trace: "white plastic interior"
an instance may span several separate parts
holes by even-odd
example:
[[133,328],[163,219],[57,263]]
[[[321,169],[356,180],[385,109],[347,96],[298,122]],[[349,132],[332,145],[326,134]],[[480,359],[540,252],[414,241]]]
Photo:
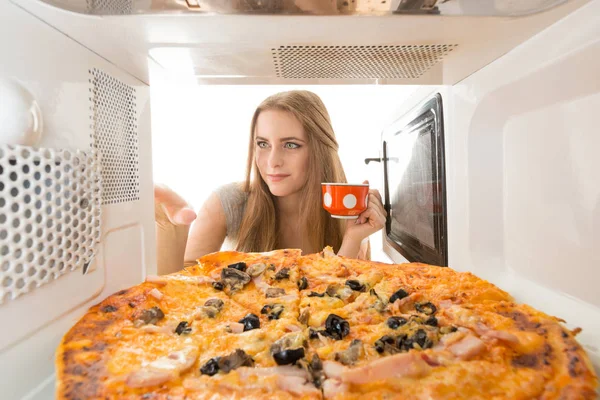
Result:
[[[315,42],[384,43],[392,40],[381,33],[402,34],[410,42],[454,40],[465,50],[454,53],[427,79],[417,83],[434,83],[442,86],[424,86],[413,93],[399,87],[398,105],[387,121],[373,121],[374,126],[388,125],[435,92],[443,95],[446,153],[449,261],[451,268],[472,272],[511,292],[518,300],[565,319],[569,327],[583,327],[579,339],[600,371],[600,293],[595,289],[600,279],[600,256],[595,248],[600,242],[600,162],[595,153],[600,145],[596,116],[600,103],[600,0],[574,1],[548,13],[519,19],[417,20],[407,16],[405,25],[385,19],[369,19],[362,27],[370,27],[365,36],[350,28],[357,19],[318,19],[331,24],[316,25],[308,39]],[[224,19],[202,20],[186,17],[153,17],[109,18],[85,17],[57,11],[30,0],[16,0],[12,3],[0,2],[0,76],[14,76],[24,83],[39,101],[45,119],[44,146],[88,150],[92,141],[89,108],[90,70],[97,68],[128,87],[135,87],[137,130],[139,142],[139,198],[103,205],[100,250],[88,275],[67,275],[0,307],[0,320],[7,321],[11,305],[26,301],[31,314],[13,317],[11,323],[29,323],[29,331],[9,340],[0,336],[0,380],[3,399],[36,398],[53,398],[53,352],[62,336],[90,306],[115,291],[140,282],[144,275],[155,271],[149,95],[148,63],[160,69],[169,59],[147,60],[150,48],[188,48],[199,54],[208,38],[228,55],[209,64],[217,72],[231,61],[237,69],[255,53],[242,51],[256,46],[269,33],[278,32],[285,43],[308,31],[308,21],[293,19],[296,29],[284,30],[280,20]],[[218,78],[200,78],[192,67],[183,77],[196,83],[221,82]],[[267,77],[245,77],[244,83],[294,83]],[[380,142],[379,132],[365,132],[364,140],[370,150]],[[249,31],[256,42],[235,41]],[[251,30],[260,22],[266,27],[264,31]],[[356,155],[357,159],[374,156],[370,152]],[[332,81],[310,83],[357,83]],[[173,104],[179,102],[174,89]],[[193,89],[203,93],[201,84]],[[215,31],[223,35],[216,41]]]

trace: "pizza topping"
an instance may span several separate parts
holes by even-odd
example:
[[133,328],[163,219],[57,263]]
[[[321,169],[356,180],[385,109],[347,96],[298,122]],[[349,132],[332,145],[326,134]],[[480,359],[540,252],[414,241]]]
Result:
[[308,288],[308,281],[306,277],[302,277],[297,281],[297,285],[299,290],[304,290]]
[[266,314],[268,319],[271,320],[278,320],[284,310],[284,306],[281,304],[276,303],[274,304],[268,304],[264,306],[261,310],[261,314]]
[[249,313],[244,318],[237,322],[242,323],[244,327],[243,332],[247,331],[260,328],[260,322],[259,318],[255,314]]
[[357,339],[353,339],[351,343],[347,350],[341,352],[335,353],[335,360],[345,365],[352,365],[362,356],[363,348],[362,341]]
[[134,325],[137,327],[141,326],[145,324],[154,324],[164,318],[164,313],[159,307],[155,306],[142,312],[139,317],[135,322],[134,320]]
[[224,290],[224,285],[223,283],[219,281],[216,281],[212,283],[213,288],[216,290],[220,291]]
[[347,280],[345,283],[346,287],[347,286],[354,291],[363,292],[366,290],[366,286],[358,281],[359,280]]
[[428,315],[433,315],[436,313],[437,309],[433,304],[429,302],[424,302],[426,303],[416,303],[415,306],[416,310],[420,312],[421,313]]
[[332,297],[336,297],[340,299],[345,301],[346,300],[352,296],[352,289],[349,288],[338,284],[330,284],[327,288],[325,293],[329,296]]
[[127,385],[134,388],[148,387],[162,384],[176,377],[181,373],[191,368],[196,361],[197,357],[197,350],[193,347],[189,346],[181,350],[173,352],[166,356],[157,359],[141,369],[130,374],[125,381]]
[[194,318],[204,317],[211,318],[215,318],[222,309],[224,305],[223,300],[215,298],[214,299],[210,299],[206,301],[204,306],[198,307],[194,313]]
[[318,293],[313,291],[308,294],[308,297],[324,297],[325,295],[325,293]]
[[475,336],[471,334],[467,334],[464,338],[457,342],[449,346],[448,349],[455,355],[463,359],[469,359],[477,355],[482,352],[486,348],[485,343]]
[[294,332],[285,335],[281,338],[274,342],[270,349],[271,354],[277,353],[287,349],[293,349],[306,346],[304,334],[296,332]]
[[393,329],[397,329],[401,326],[405,325],[407,322],[406,318],[396,316],[392,316],[387,320],[387,324],[389,328]]
[[221,357],[217,359],[219,370],[220,370],[226,373],[243,366],[252,367],[254,366],[254,360],[250,356],[240,349],[236,349],[234,352],[224,357]]
[[294,349],[284,350],[279,352],[273,353],[273,358],[278,365],[286,365],[293,364],[297,361],[305,356],[305,351],[303,347]]
[[219,361],[220,357],[215,357],[217,358],[212,358],[205,363],[200,369],[200,373],[205,375],[212,376],[218,373],[219,369]]
[[299,315],[298,320],[301,323],[307,325],[310,317],[310,308],[307,307],[302,310]]
[[377,311],[381,313],[381,312],[385,311],[385,309],[387,306],[388,302],[384,297],[380,297],[374,289],[371,289],[369,293],[373,296],[375,296],[376,300],[372,307]]
[[277,384],[279,389],[290,392],[297,395],[312,394],[320,394],[320,391],[314,386],[308,383],[304,377],[292,376],[286,376],[278,375],[277,378]]
[[175,330],[175,333],[179,335],[191,333],[192,329],[189,325],[188,327],[188,322],[186,321],[181,321],[177,326]]
[[264,272],[266,268],[266,264],[262,263],[256,263],[258,264],[253,264],[249,266],[246,272],[252,277],[254,278],[259,276],[260,275]]
[[325,329],[328,334],[332,337],[337,340],[341,340],[350,333],[350,327],[348,322],[342,318],[334,314],[329,314],[326,320],[325,325]]
[[154,288],[148,292],[149,295],[160,301],[164,296],[165,295],[156,288]]
[[378,359],[360,367],[352,368],[344,368],[339,375],[342,382],[357,384],[364,384],[372,382],[391,378],[414,377],[419,377],[428,373],[431,368],[417,353],[407,353],[403,354],[398,354],[391,356]]
[[409,295],[405,290],[401,289],[400,289],[393,294],[392,295],[389,300],[390,303],[394,303],[397,300],[403,299]]
[[323,394],[325,398],[333,398],[340,394],[346,393],[349,389],[349,384],[343,383],[339,380],[335,379],[328,379],[324,381],[322,386],[323,390]]
[[289,268],[285,267],[287,268],[283,268],[276,273],[274,277],[277,280],[289,279]]
[[266,288],[265,294],[266,298],[275,298],[283,296],[286,294],[285,290],[281,288],[271,287],[267,289]]
[[430,316],[425,322],[425,324],[430,326],[437,327],[438,325],[438,321],[436,317],[434,316]]
[[232,268],[238,270],[242,272],[246,272],[247,268],[247,266],[245,262],[239,262],[237,263],[231,264],[226,267],[228,268]]
[[233,291],[238,290],[242,288],[249,283],[252,278],[245,272],[239,270],[235,268],[223,268],[221,272],[221,280],[224,285],[228,287]]
[[443,334],[453,333],[457,331],[457,327],[453,326],[442,326],[444,327],[440,327],[440,333]]
[[227,330],[232,333],[236,333],[236,334],[244,332],[245,328],[244,324],[235,322],[232,322],[234,323],[230,323],[227,327]]
[[390,354],[395,354],[399,352],[399,350],[396,346],[396,340],[393,336],[389,335],[385,335],[379,339],[375,341],[374,346],[376,351],[380,354],[386,352]]
[[101,311],[105,313],[111,313],[117,311],[117,308],[111,305],[107,305],[103,307],[102,307]]

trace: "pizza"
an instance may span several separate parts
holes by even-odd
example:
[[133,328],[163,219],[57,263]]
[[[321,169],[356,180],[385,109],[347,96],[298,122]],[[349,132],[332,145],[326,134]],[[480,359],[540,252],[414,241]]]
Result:
[[279,250],[267,253],[218,252],[202,257],[196,265],[171,275],[147,277],[144,283],[116,293],[91,308],[64,336],[56,355],[57,399],[293,399],[369,399],[596,399],[597,379],[589,359],[575,337],[579,330],[569,331],[560,320],[513,300],[509,294],[470,273],[457,272],[449,268],[414,263],[395,265],[338,257],[327,247],[323,252],[304,256],[297,250]]

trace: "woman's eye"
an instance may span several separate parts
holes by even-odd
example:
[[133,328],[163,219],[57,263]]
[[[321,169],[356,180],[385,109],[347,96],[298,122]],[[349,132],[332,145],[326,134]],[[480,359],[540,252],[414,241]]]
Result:
[[268,147],[268,143],[264,141],[260,141],[256,143],[259,148],[266,148]]
[[300,145],[290,142],[288,142],[283,146],[287,149],[296,149],[300,147]]

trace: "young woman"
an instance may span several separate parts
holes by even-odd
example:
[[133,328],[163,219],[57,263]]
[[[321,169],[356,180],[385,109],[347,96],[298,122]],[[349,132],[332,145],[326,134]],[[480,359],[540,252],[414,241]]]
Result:
[[[185,265],[195,264],[195,260],[205,254],[220,250],[225,241],[236,250],[247,252],[259,252],[282,248],[299,248],[305,253],[317,252],[329,245],[340,255],[356,258],[368,258],[368,237],[384,227],[385,213],[379,192],[371,189],[367,209],[355,220],[346,221],[332,218],[322,207],[321,194],[321,182],[347,182],[337,151],[338,146],[328,113],[320,98],[314,93],[306,91],[290,91],[273,95],[262,102],[254,113],[251,125],[246,180],[242,185],[236,183],[223,186],[209,197],[196,216],[183,199],[167,188],[159,186],[155,187],[155,200],[157,213],[159,273],[175,272]],[[188,225],[195,220],[190,231]]]

